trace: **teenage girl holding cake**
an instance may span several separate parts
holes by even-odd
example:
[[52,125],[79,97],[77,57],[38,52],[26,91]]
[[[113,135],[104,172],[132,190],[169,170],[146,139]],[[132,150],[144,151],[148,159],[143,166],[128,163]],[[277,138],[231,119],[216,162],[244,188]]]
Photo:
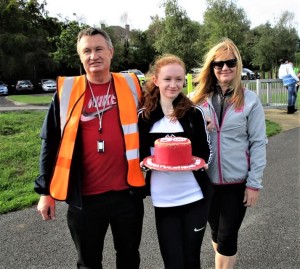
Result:
[[[186,169],[188,164],[183,164],[181,170],[178,156],[173,156],[176,160],[176,166],[172,166],[175,162],[169,161],[165,158],[156,158],[166,160],[162,170],[154,168],[147,172],[146,177],[150,191],[152,201],[155,211],[155,216],[159,245],[165,268],[174,269],[200,268],[200,252],[207,221],[212,188],[210,181],[204,169],[193,170],[195,163],[190,164],[190,169]],[[201,158],[208,166],[212,154],[209,137],[207,132],[205,119],[201,108],[194,105],[191,101],[182,91],[185,80],[185,63],[175,55],[163,55],[156,60],[149,70],[144,88],[145,93],[142,108],[139,112],[140,156],[141,161],[150,156],[154,155],[153,162],[160,167],[160,163],[155,163],[154,141],[159,141],[159,146],[164,146],[163,143],[169,140],[173,143],[178,139],[184,143],[188,141],[182,138],[187,138],[191,141],[192,155],[196,158]],[[164,137],[164,140],[156,140]]]
[[214,195],[212,199],[209,220],[212,233],[212,242],[215,253],[215,269],[232,269],[236,263],[238,232],[245,215],[247,207],[254,206],[257,202],[262,183],[263,172],[266,165],[266,138],[265,117],[263,108],[257,95],[253,92],[243,87],[241,81],[242,60],[237,47],[230,39],[224,39],[210,50],[207,54],[201,72],[196,79],[198,83],[192,101],[202,106],[206,114],[212,121],[214,127],[210,132],[213,154],[212,161],[208,169],[208,174],[214,185]]

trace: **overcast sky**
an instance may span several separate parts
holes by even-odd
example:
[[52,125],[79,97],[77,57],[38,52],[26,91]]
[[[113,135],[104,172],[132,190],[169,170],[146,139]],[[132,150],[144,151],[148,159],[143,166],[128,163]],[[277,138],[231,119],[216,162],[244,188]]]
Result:
[[[161,6],[163,0],[123,0],[116,1],[112,0],[108,1],[94,0],[47,0],[48,4],[45,9],[54,17],[61,14],[63,18],[67,17],[71,20],[75,19],[74,12],[78,18],[85,18],[88,25],[98,25],[103,22],[109,26],[114,25],[124,26],[126,23],[129,24],[131,29],[135,29],[146,30],[151,23],[151,16],[158,15],[164,17],[164,10]],[[294,26],[300,34],[300,0],[236,0],[237,6],[244,9],[248,18],[251,22],[251,28],[267,22],[268,20],[272,25],[276,19],[278,19],[283,11],[287,10],[295,13],[295,19],[296,25]],[[178,0],[178,5],[186,11],[189,18],[195,21],[202,23],[203,14],[206,9],[206,0]],[[121,19],[127,13],[127,20]]]

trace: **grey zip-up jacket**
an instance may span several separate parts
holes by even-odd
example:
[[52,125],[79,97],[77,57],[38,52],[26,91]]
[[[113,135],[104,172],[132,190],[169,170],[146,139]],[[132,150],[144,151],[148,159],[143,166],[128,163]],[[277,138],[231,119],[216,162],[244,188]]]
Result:
[[207,172],[213,184],[220,185],[242,183],[246,181],[247,188],[262,189],[262,184],[263,172],[266,166],[266,148],[267,140],[266,135],[265,116],[263,108],[257,95],[251,91],[246,89],[244,92],[245,96],[245,102],[243,107],[239,110],[234,108],[233,105],[229,105],[224,112],[222,123],[219,125],[218,119],[213,106],[211,98],[201,105],[206,115],[211,118],[215,126],[213,130],[210,132],[211,142],[213,152],[212,159]]

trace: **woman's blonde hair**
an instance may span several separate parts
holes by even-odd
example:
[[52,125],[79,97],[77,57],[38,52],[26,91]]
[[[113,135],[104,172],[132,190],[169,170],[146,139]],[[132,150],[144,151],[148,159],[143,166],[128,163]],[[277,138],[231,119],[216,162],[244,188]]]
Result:
[[[159,56],[155,59],[153,64],[151,65],[149,70],[146,74],[146,82],[143,88],[144,96],[142,100],[142,104],[145,109],[143,116],[149,120],[151,110],[154,111],[158,104],[160,99],[160,92],[158,87],[154,83],[154,78],[158,78],[157,77],[162,67],[171,64],[178,64],[182,66],[184,70],[184,75],[186,72],[185,64],[182,59],[175,55],[171,54],[166,54]],[[171,117],[179,119],[182,118],[188,108],[192,106],[193,104],[190,99],[186,97],[186,95],[181,92],[175,100],[180,96],[178,103],[176,101],[176,106],[174,106],[174,111]]]
[[228,59],[228,54],[233,54],[237,60],[236,71],[236,76],[231,82],[229,86],[233,91],[233,94],[231,98],[231,103],[237,108],[241,108],[244,104],[244,94],[243,87],[241,81],[242,64],[242,60],[239,51],[237,47],[232,40],[228,38],[224,38],[217,44],[212,48],[209,51],[204,58],[204,64],[199,74],[194,81],[197,85],[195,88],[195,93],[192,98],[193,102],[197,104],[203,103],[209,96],[213,94],[215,83],[216,85],[217,81],[213,68],[212,63],[216,58],[221,59]]

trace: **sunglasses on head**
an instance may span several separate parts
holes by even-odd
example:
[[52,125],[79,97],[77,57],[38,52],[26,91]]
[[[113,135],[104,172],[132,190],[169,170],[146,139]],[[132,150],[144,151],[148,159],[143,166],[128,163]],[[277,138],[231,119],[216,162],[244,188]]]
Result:
[[221,61],[213,61],[212,64],[213,68],[218,69],[216,70],[221,70],[224,66],[225,63],[228,68],[232,68],[236,67],[237,63],[237,59],[229,59],[231,60]]

